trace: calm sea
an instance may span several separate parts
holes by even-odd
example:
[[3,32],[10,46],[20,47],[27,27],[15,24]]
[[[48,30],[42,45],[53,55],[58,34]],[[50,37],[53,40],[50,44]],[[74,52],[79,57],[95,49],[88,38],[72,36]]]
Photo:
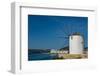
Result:
[[28,59],[29,61],[36,60],[52,60],[57,58],[57,54],[53,54],[41,53],[37,53],[33,54],[28,54]]

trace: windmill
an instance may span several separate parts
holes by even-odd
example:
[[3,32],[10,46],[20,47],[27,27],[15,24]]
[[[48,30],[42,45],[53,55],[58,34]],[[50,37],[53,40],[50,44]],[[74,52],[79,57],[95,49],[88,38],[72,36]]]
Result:
[[[82,28],[80,28],[74,27],[76,28],[71,27],[68,23],[66,26],[66,23],[64,22],[62,22],[62,26],[64,27],[59,29],[66,35],[64,36],[60,36],[57,38],[62,38],[68,41],[65,41],[61,49],[60,50],[64,49],[62,50],[68,50],[68,53],[73,54],[82,54],[84,50],[84,39],[82,35],[77,31],[77,32],[72,33],[73,28],[74,29],[78,30],[76,29],[81,29],[83,32]],[[56,22],[60,22],[56,19],[55,20]],[[67,26],[67,28],[65,27]],[[66,30],[67,30],[67,31],[66,32]]]

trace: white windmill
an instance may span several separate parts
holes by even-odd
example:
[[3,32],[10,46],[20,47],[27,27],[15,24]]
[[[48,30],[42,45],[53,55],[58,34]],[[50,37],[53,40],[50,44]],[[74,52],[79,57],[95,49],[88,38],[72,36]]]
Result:
[[69,46],[70,54],[83,54],[84,48],[84,40],[83,36],[78,33],[76,33],[72,34],[69,38]]
[[[79,32],[75,32],[70,35],[68,35],[68,33],[64,30],[65,29],[69,32],[70,32],[72,31],[68,29],[73,27],[70,26],[66,28],[64,27],[64,29],[63,28],[62,30],[66,36],[65,37],[61,37],[59,38],[63,38],[67,40],[69,41],[67,41],[69,45],[68,44],[69,48],[69,54],[83,54],[84,48],[84,38],[83,37]],[[81,26],[81,28],[76,28],[78,27],[74,28],[75,29],[81,29],[81,31],[83,31]],[[65,23],[61,23],[64,24],[62,26],[65,26]],[[58,23],[57,19],[56,20]],[[66,44],[67,44],[67,43],[66,42]]]

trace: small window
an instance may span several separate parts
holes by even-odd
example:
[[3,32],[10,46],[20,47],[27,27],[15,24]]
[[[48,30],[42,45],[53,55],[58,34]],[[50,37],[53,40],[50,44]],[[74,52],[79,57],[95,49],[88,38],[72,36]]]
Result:
[[71,39],[73,39],[73,36],[71,36]]

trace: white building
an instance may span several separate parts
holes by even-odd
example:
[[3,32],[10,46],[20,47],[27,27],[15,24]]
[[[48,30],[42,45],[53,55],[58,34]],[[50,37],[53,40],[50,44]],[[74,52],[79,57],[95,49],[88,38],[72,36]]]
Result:
[[72,54],[83,54],[84,46],[84,41],[83,36],[82,36],[79,34],[76,33],[72,35],[69,37],[69,53]]

